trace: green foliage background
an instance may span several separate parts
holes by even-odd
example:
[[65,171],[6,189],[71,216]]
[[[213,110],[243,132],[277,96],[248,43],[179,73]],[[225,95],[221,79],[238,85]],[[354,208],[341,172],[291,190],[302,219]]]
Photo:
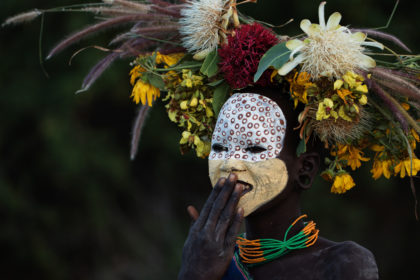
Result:
[[[189,219],[184,208],[191,203],[200,207],[210,191],[206,160],[198,159],[192,154],[181,156],[178,149],[179,130],[168,120],[160,100],[153,108],[145,129],[137,159],[131,162],[129,158],[130,126],[138,108],[129,100],[128,61],[117,62],[88,92],[78,95],[74,94],[88,70],[104,53],[91,49],[83,52],[74,59],[71,66],[67,64],[72,54],[82,47],[92,45],[107,46],[108,32],[84,41],[45,63],[49,79],[44,74],[38,59],[38,39],[40,20],[28,24],[0,29],[1,72],[0,77],[0,243],[1,253],[0,274],[2,279],[175,279],[179,268],[182,246],[189,228]],[[418,270],[420,243],[420,228],[414,217],[413,199],[408,180],[372,180],[368,169],[363,169],[357,174],[357,187],[344,196],[330,195],[328,185],[320,180],[305,195],[303,209],[318,225],[323,236],[336,241],[353,240],[371,250],[375,255],[382,279],[408,279]],[[297,34],[299,21],[305,17],[317,22],[317,8],[320,1],[294,1],[262,0],[257,5],[247,3],[241,10],[259,19],[280,24],[295,16],[295,22],[281,29],[280,33]],[[359,27],[376,27],[385,25],[395,1],[365,0],[331,0],[326,7],[327,15],[339,10],[343,15],[343,23]],[[415,53],[419,53],[419,2],[406,0],[401,2],[391,25],[387,30],[401,38]],[[45,35],[42,40],[43,54],[64,36],[94,21],[93,16],[69,14],[48,14],[45,19]],[[2,0],[0,4],[0,21],[20,12],[34,8],[45,8],[73,4],[75,0],[39,0],[35,2]]]

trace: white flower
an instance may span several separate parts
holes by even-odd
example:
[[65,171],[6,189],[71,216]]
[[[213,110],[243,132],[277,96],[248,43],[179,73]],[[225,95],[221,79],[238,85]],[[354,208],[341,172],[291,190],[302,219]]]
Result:
[[291,40],[286,43],[287,48],[291,50],[290,61],[283,65],[278,71],[280,75],[285,75],[301,63],[302,65],[301,71],[309,73],[313,79],[319,79],[320,77],[339,78],[349,71],[353,72],[357,69],[361,69],[366,70],[376,66],[375,60],[368,56],[363,54],[364,46],[375,47],[383,49],[383,45],[375,42],[365,42],[366,34],[359,32],[353,33],[346,27],[338,25],[341,19],[341,14],[337,12],[333,13],[325,24],[324,11],[324,7],[327,2],[322,2],[319,7],[319,24],[313,24],[307,19],[301,21],[300,28],[307,34],[307,38],[303,41],[295,39]]
[[223,30],[223,26],[226,21],[226,14],[231,14],[227,16],[227,21],[232,14],[231,0],[191,0],[181,11],[182,18],[180,20],[180,32],[183,37],[182,40],[183,46],[190,52],[196,54],[195,58],[200,59],[205,57],[209,53],[216,48],[220,41],[220,36],[219,31]]

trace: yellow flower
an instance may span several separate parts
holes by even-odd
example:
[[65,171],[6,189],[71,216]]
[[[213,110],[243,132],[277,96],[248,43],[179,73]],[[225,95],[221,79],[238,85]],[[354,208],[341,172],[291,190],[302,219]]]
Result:
[[372,173],[372,176],[375,180],[379,178],[383,175],[388,179],[390,178],[391,174],[391,167],[392,161],[390,160],[375,160],[373,166],[373,167],[370,172]]
[[331,116],[335,118],[336,119],[338,118],[338,114],[337,112],[333,110],[334,104],[334,102],[329,98],[324,98],[324,100],[323,101],[319,103],[318,108],[316,115],[316,120],[320,120],[327,119]]
[[134,85],[136,80],[140,77],[141,77],[143,72],[146,70],[139,65],[138,65],[134,67],[133,68],[130,72],[130,83],[133,87]]
[[416,176],[418,172],[419,170],[420,172],[420,160],[414,157],[412,163],[410,159],[411,158],[408,158],[404,160],[399,162],[394,168],[395,175],[396,175],[400,174],[400,177],[403,178],[407,175],[410,176]]
[[343,105],[339,107],[338,115],[343,119],[350,122],[352,121],[352,118],[346,114],[344,106]]
[[141,104],[145,105],[147,100],[148,106],[152,107],[152,101],[153,101],[158,97],[160,97],[160,90],[152,85],[148,83],[143,82],[143,80],[139,78],[133,88],[131,96],[137,105],[141,100]]
[[194,145],[197,147],[195,148],[197,156],[203,158],[207,157],[209,155],[211,146],[210,142],[204,141],[203,141],[197,136],[195,136],[194,139]]
[[406,103],[401,103],[401,105],[407,112],[410,108],[410,105]]
[[366,105],[368,101],[368,100],[367,96],[363,94],[359,99],[359,101],[358,99],[360,105]]
[[[370,160],[370,158],[367,158],[363,157],[363,152],[359,149],[355,147],[350,145],[346,145],[338,144],[338,151],[337,153],[339,160],[345,160],[347,161],[347,165],[351,167],[353,171],[360,167],[361,165],[361,161],[365,161],[365,162]],[[330,154],[335,155],[335,152]]]
[[346,105],[347,103],[345,96],[346,98],[346,96],[351,94],[352,92],[349,90],[342,88],[344,89],[339,89],[336,91],[339,96],[344,102]]
[[175,53],[167,55],[164,55],[158,52],[156,54],[156,64],[161,64],[163,63],[167,65],[168,66],[172,66],[176,64],[184,55],[183,53]]
[[413,151],[414,150],[416,149],[416,144],[417,146],[416,142],[420,142],[420,138],[416,131],[413,129],[411,129],[411,133],[414,139],[410,141],[410,143]]
[[303,103],[304,104],[308,104],[307,96],[308,92],[307,93],[308,88],[314,86],[314,83],[310,82],[310,76],[309,74],[305,72],[301,72],[301,73],[296,72],[293,78],[288,78],[288,80],[290,84],[290,92],[294,101],[294,105],[296,109],[297,106],[299,101]]
[[342,194],[349,190],[355,186],[355,184],[352,177],[347,173],[343,173],[338,175],[334,178],[333,186],[332,184],[331,191],[332,193],[341,194]]
[[369,148],[373,151],[377,152],[381,152],[384,151],[385,147],[380,145],[374,144],[375,145],[371,145]]
[[343,80],[339,79],[335,81],[334,84],[334,90],[340,89],[343,85],[344,84]]
[[188,131],[183,131],[181,141],[180,139],[180,144],[183,145],[188,144],[186,145],[191,145],[195,146],[196,153],[198,157],[204,158],[208,156],[210,152],[211,148],[211,143],[207,141],[202,141],[199,136],[195,135]]

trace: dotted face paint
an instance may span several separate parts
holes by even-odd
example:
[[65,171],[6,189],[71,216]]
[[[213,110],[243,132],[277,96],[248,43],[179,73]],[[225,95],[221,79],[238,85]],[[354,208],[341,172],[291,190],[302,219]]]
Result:
[[281,109],[275,102],[268,98],[257,94],[246,93],[232,95],[223,106],[220,112],[212,138],[212,150],[209,157],[209,176],[213,187],[220,178],[227,178],[231,172],[238,176],[238,181],[245,185],[246,189],[239,202],[238,207],[244,208],[245,217],[273,199],[283,191],[288,181],[288,175],[286,163],[277,157],[282,150],[286,131],[286,120]]
[[209,156],[209,160],[221,160],[234,159],[255,162],[275,158],[279,155],[283,147],[286,130],[286,119],[281,109],[275,102],[268,98],[258,94],[248,93],[237,93],[230,98],[223,106],[220,112],[212,138],[212,150]]

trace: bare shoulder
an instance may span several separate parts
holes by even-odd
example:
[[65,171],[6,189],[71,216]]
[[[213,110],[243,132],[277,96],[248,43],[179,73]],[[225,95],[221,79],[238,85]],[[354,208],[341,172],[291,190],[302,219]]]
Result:
[[[353,241],[345,241],[337,243],[322,250],[322,257],[318,263],[322,268],[317,271],[321,271],[324,275],[323,279],[344,279],[342,280],[350,279],[371,280],[378,279],[378,270],[375,259],[372,253],[367,249]],[[334,276],[341,276],[338,278],[334,278]]]

